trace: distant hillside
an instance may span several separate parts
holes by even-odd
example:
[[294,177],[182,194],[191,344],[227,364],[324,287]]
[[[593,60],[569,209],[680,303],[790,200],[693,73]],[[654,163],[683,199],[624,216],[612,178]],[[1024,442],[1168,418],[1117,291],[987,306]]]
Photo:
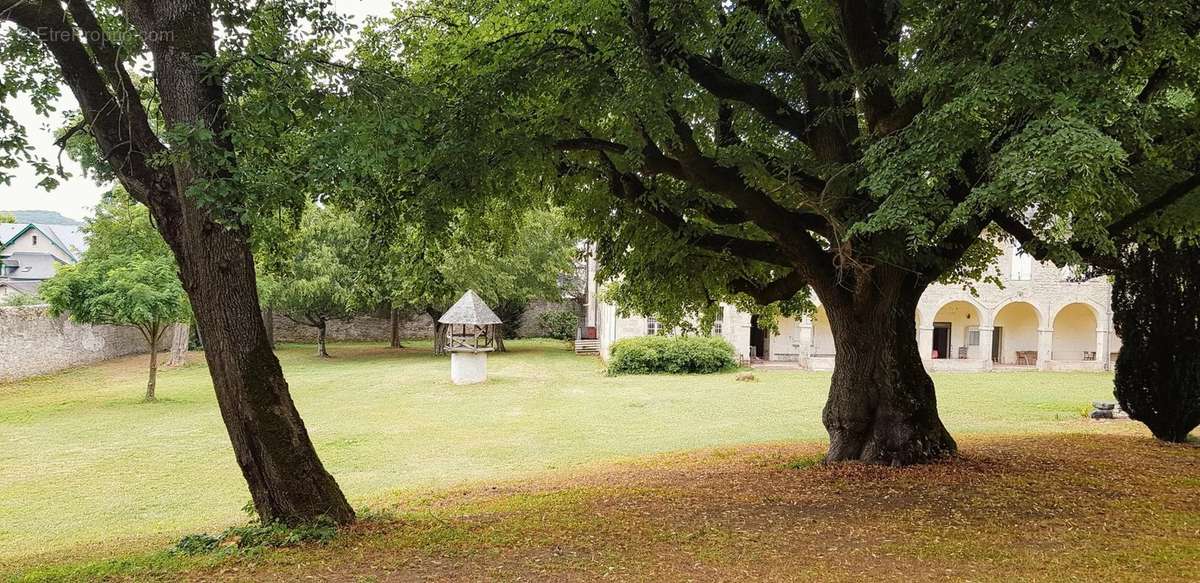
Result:
[[69,218],[56,211],[42,210],[16,210],[10,211],[0,210],[0,215],[13,215],[18,223],[41,223],[45,224],[78,225],[84,224],[77,220]]

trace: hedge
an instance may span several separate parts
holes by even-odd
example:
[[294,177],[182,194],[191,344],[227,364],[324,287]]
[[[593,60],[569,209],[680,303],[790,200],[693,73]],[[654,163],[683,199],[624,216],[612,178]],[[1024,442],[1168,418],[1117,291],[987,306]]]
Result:
[[552,309],[539,314],[538,323],[540,332],[546,337],[564,340],[571,340],[575,338],[579,324],[579,317],[575,311],[564,309]]
[[724,338],[701,336],[648,336],[624,339],[613,344],[608,367],[609,374],[697,373],[702,374],[719,372],[736,368],[737,362],[733,348]]

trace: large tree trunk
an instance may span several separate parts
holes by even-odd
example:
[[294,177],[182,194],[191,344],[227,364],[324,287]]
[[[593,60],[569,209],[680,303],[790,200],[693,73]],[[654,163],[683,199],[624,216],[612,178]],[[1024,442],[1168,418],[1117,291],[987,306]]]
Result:
[[[234,148],[228,131],[221,75],[210,68],[216,53],[211,1],[203,0],[128,0],[119,4],[152,53],[157,107],[167,128],[175,132],[208,131],[193,134],[202,144],[183,139],[169,151],[154,130],[136,85],[86,2],[69,2],[70,19],[59,2],[6,2],[0,16],[37,35],[58,64],[106,161],[131,195],[148,206],[161,233],[177,259],[180,278],[192,304],[221,413],[237,459],[262,521],[307,522],[323,515],[341,523],[353,521],[354,513],[331,476],[324,470],[291,399],[282,371],[267,339],[258,304],[254,267],[245,229],[228,228],[209,214],[230,206],[219,202],[239,196],[232,170]],[[202,209],[191,191],[193,187],[216,202]],[[224,224],[238,224],[231,213]]]
[[390,311],[390,329],[391,337],[389,346],[392,348],[402,348],[400,329],[400,310],[393,308]]
[[955,454],[957,446],[938,417],[934,386],[922,363],[916,338],[915,310],[922,288],[890,293],[870,293],[848,304],[828,304],[824,306],[830,320],[835,346],[835,365],[828,400],[823,412],[823,422],[831,438],[827,461],[833,462],[854,460],[893,465],[920,463]]
[[158,365],[158,349],[157,342],[152,341],[150,344],[149,357],[149,376],[144,401],[148,402],[152,402],[156,400],[156,380]]
[[272,348],[276,347],[275,335],[274,317],[273,309],[269,307],[263,311],[264,326],[265,325],[268,341]]
[[326,348],[327,330],[327,321],[323,318],[319,318],[317,321],[318,336],[317,343],[317,356],[323,358],[330,358]]
[[190,333],[190,326],[185,323],[177,323],[173,325],[173,331],[172,344],[170,348],[170,356],[166,366],[172,367],[179,366],[186,362],[186,358]]
[[324,469],[292,400],[284,376],[267,337],[258,303],[253,261],[246,240],[235,233],[202,218],[202,212],[188,204],[189,228],[185,229],[182,247],[186,250],[180,262],[181,273],[205,341],[205,354],[221,411],[237,459],[261,520],[298,524],[324,515],[340,523],[353,522],[354,513],[331,475]]
[[[258,301],[254,264],[245,230],[223,226],[188,193],[194,186],[206,189],[234,188],[228,167],[193,166],[183,151],[172,176],[156,176],[156,183],[146,186],[147,198],[158,228],[176,255],[182,281],[190,299],[205,346],[205,354],[220,410],[240,467],[261,520],[297,524],[325,516],[341,524],[354,521],[354,512],[331,475],[324,469],[291,398],[282,370],[269,342]],[[160,97],[159,106],[168,126],[179,131],[195,127],[211,129],[212,148],[233,152],[226,125],[225,100],[221,79],[204,65],[215,52],[211,5],[200,0],[160,0],[123,3],[154,55],[154,80]],[[218,197],[232,194],[214,189],[211,194]]]
[[448,336],[449,326],[445,324],[437,323],[435,320],[434,328],[433,351],[435,355],[442,355],[446,353],[446,341]]

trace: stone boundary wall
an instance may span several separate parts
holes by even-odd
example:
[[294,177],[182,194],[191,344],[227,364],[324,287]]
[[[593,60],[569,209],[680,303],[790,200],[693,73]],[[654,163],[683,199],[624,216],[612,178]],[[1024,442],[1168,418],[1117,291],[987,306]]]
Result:
[[[139,331],[132,327],[96,326],[72,323],[66,316],[50,317],[47,306],[25,306],[21,307],[0,307],[0,382],[12,381],[127,355],[145,352],[145,341]],[[164,340],[168,345],[171,339],[168,334]]]
[[[346,341],[390,342],[390,322],[385,313],[360,316],[345,320],[330,320],[327,326],[327,340],[331,342]],[[541,313],[555,309],[567,309],[580,313],[581,309],[578,303],[569,301],[557,302],[536,300],[529,303],[517,328],[517,337],[536,337],[541,335],[538,319]],[[317,334],[316,328],[299,324],[276,312],[274,316],[274,333],[276,342],[315,343]],[[408,340],[427,340],[433,337],[433,321],[427,314],[418,314],[409,317],[401,322],[401,338]]]
[[[342,341],[357,341],[390,342],[391,335],[389,318],[369,315],[345,320],[330,320],[327,325],[327,341],[333,342]],[[287,342],[315,344],[317,339],[317,328],[299,324],[276,312],[274,316],[274,335],[276,342]],[[407,340],[428,339],[433,337],[432,320],[425,313],[401,321],[401,338]]]

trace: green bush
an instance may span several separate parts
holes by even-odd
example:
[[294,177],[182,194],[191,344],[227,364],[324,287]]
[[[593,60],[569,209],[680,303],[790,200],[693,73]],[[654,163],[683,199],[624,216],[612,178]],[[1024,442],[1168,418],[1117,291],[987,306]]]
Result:
[[47,303],[40,296],[33,294],[14,293],[7,295],[2,299],[0,299],[0,306],[9,307],[15,307],[41,305]]
[[187,535],[178,541],[170,550],[173,555],[190,556],[220,551],[234,552],[265,548],[278,548],[295,546],[306,543],[328,544],[337,534],[337,525],[330,519],[322,517],[312,523],[290,527],[279,523],[264,524],[253,522],[244,526],[230,527],[217,536],[202,534]]
[[701,336],[671,337],[664,336],[647,336],[621,340],[613,344],[608,369],[609,374],[697,373],[702,374],[719,372],[735,368],[737,364],[733,347],[724,338]]
[[579,317],[573,310],[565,309],[546,310],[539,317],[539,328],[544,336],[562,340],[571,340],[575,338],[579,322]]

